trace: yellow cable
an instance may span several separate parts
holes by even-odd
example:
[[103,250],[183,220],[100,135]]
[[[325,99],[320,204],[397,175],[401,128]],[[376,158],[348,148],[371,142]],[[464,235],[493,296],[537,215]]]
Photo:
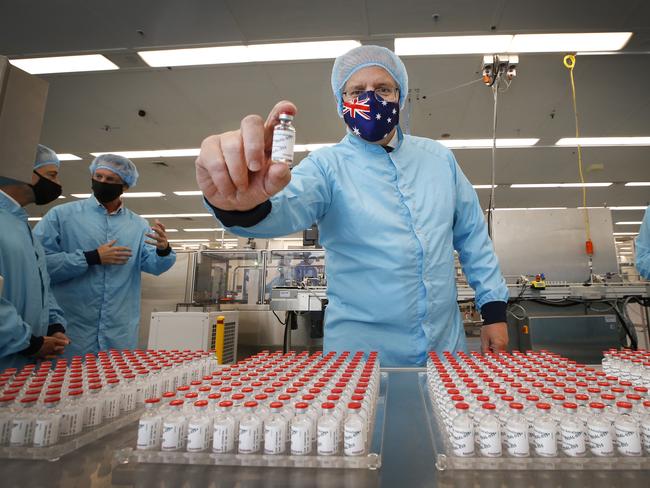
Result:
[[[569,70],[572,93],[572,99],[575,121],[575,129],[576,139],[579,139],[579,121],[577,107],[575,82],[574,79],[573,71],[576,61],[575,55],[570,54],[565,56],[563,60],[564,66]],[[586,233],[587,241],[591,241],[589,215],[586,200],[586,188],[583,174],[582,161],[581,146],[577,140],[578,165],[580,180],[582,187],[582,195],[584,212]]]

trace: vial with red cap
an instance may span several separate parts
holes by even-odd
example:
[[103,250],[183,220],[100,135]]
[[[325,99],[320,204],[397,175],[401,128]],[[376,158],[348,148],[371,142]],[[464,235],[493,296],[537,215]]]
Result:
[[317,422],[317,451],[319,455],[329,456],[338,454],[339,450],[339,437],[340,423],[338,417],[334,415],[335,408],[335,404],[331,402],[326,402],[321,405],[322,413]]
[[641,456],[642,452],[641,439],[639,429],[639,424],[632,414],[633,405],[625,401],[620,401],[616,403],[618,413],[615,418],[614,423],[617,450],[621,455],[628,456]]
[[467,457],[474,456],[475,452],[475,445],[474,426],[471,418],[469,414],[469,404],[464,402],[457,402],[455,405],[455,413],[449,425],[449,438],[454,455],[462,457]]
[[287,420],[283,412],[284,404],[280,401],[270,403],[270,413],[267,418],[263,421],[264,435],[264,454],[274,455],[286,453],[288,437],[288,425]]
[[368,434],[365,421],[360,414],[362,406],[361,402],[349,402],[348,409],[343,426],[343,451],[346,456],[360,456],[366,453],[366,447]]
[[524,405],[519,402],[512,402],[508,405],[510,410],[506,421],[504,430],[505,434],[504,444],[509,455],[515,457],[527,457],[530,455],[529,438],[529,423],[522,413],[524,409]]
[[160,408],[160,398],[149,398],[145,400],[145,411],[139,420],[136,448],[140,450],[158,450],[161,446],[161,440],[163,425],[163,420]]
[[180,451],[185,449],[187,426],[188,421],[184,409],[184,401],[180,399],[175,399],[170,402],[163,419],[163,428],[161,449],[164,451]]
[[233,401],[224,400],[218,404],[213,424],[213,441],[212,448],[213,452],[221,454],[234,452],[237,434],[239,427],[238,419],[232,413]]
[[483,414],[478,424],[478,443],[481,456],[488,457],[500,457],[502,454],[501,429],[500,423],[495,412],[496,406],[491,403],[484,403],[481,407]]
[[560,437],[560,443],[562,451],[565,455],[572,457],[582,457],[586,455],[586,441],[585,426],[582,420],[578,415],[578,404],[571,402],[564,402],[562,406],[563,410],[559,425]]
[[557,457],[557,425],[551,414],[551,405],[545,402],[541,402],[536,404],[537,414],[534,419],[533,424],[532,441],[535,451],[538,456],[549,457]]
[[186,446],[187,452],[203,452],[209,449],[212,443],[213,428],[212,419],[209,413],[207,400],[198,400],[194,402],[193,411],[190,415],[188,420],[187,435],[187,444]]
[[261,446],[263,430],[263,424],[257,413],[258,403],[255,401],[249,401],[243,404],[244,409],[239,424],[239,431],[238,452],[241,454],[252,454],[259,453]]
[[301,456],[311,454],[314,446],[316,437],[315,420],[311,416],[309,412],[310,403],[304,402],[298,402],[295,406],[296,416],[291,420],[290,427],[290,450],[291,454]]

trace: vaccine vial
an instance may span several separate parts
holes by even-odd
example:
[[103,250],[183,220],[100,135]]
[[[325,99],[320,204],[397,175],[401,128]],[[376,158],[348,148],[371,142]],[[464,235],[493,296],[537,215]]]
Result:
[[360,414],[362,406],[360,402],[350,402],[348,405],[348,413],[345,419],[343,432],[344,440],[344,454],[347,456],[359,456],[365,454],[366,443],[367,435],[366,422]]
[[279,117],[280,123],[274,127],[271,160],[277,163],[282,163],[292,165],[293,161],[294,146],[296,137],[295,127],[293,125],[293,115],[286,113],[281,113]]
[[559,424],[560,428],[561,446],[563,453],[571,457],[583,457],[586,453],[586,446],[584,428],[584,424],[577,414],[577,403],[566,402],[562,405],[564,411]]
[[44,407],[38,411],[35,417],[34,439],[33,443],[34,447],[46,447],[51,446],[57,443],[59,439],[59,431],[61,420],[61,412],[58,407],[60,401],[60,397],[49,397],[44,400]]
[[450,428],[450,440],[453,449],[454,455],[462,457],[469,457],[474,456],[475,450],[475,443],[473,422],[468,413],[470,405],[464,402],[460,402],[455,405],[456,414],[451,421]]
[[187,447],[187,452],[202,452],[207,450],[211,446],[212,426],[212,421],[208,412],[208,400],[199,400],[194,403],[194,413],[190,416],[188,424]]
[[170,402],[168,412],[163,421],[163,428],[161,449],[164,451],[175,451],[184,450],[186,437],[187,423],[187,419],[183,410],[184,400],[177,399]]
[[541,402],[536,405],[537,411],[537,415],[533,423],[533,441],[535,449],[535,453],[540,456],[549,457],[557,457],[557,424],[550,414],[551,406],[549,403]]
[[238,452],[241,454],[250,454],[259,453],[261,446],[262,428],[262,424],[256,412],[258,405],[257,401],[249,401],[244,404],[244,412],[240,420],[239,427],[239,433]]
[[587,423],[587,432],[589,448],[593,455],[601,457],[613,456],[614,445],[610,421],[604,417],[603,412],[605,408],[605,404],[598,402],[593,402],[589,404],[591,414],[588,418]]
[[491,403],[483,403],[482,408],[484,414],[481,419],[478,426],[479,448],[481,455],[485,457],[499,457],[502,455],[501,428],[499,421],[495,414],[495,405]]
[[217,412],[214,419],[213,430],[213,452],[222,454],[233,452],[235,445],[235,433],[238,429],[238,423],[232,413],[233,401],[221,401],[218,405]]
[[515,457],[527,457],[530,455],[529,442],[529,425],[527,420],[522,413],[524,407],[522,403],[517,402],[513,402],[509,404],[510,409],[510,413],[506,421],[505,428],[505,445],[509,455]]
[[273,402],[270,404],[271,412],[264,421],[264,454],[282,454],[286,452],[287,436],[287,421],[283,413],[283,402]]
[[7,395],[0,397],[0,446],[6,446],[9,442],[15,409],[14,408],[15,396]]
[[26,397],[20,400],[20,407],[12,421],[12,426],[10,436],[10,446],[18,447],[32,445],[35,423],[35,406],[37,401],[37,397]]
[[65,404],[63,410],[63,414],[60,429],[60,435],[61,437],[76,435],[82,432],[83,426],[85,408],[83,400],[83,390],[79,389],[73,389],[68,392],[68,400]]
[[317,423],[317,451],[319,455],[336,455],[338,452],[339,436],[339,424],[338,420],[334,415],[335,404],[330,402],[322,403],[322,414]]
[[137,440],[137,449],[142,450],[160,450],[162,429],[162,416],[159,410],[160,398],[150,398],[145,400],[145,411],[139,420]]
[[292,455],[309,455],[312,451],[312,434],[314,422],[308,411],[309,407],[309,404],[305,402],[300,402],[296,404],[296,416],[292,419],[290,437]]
[[620,401],[616,403],[619,412],[614,422],[618,452],[625,456],[641,456],[642,452],[640,435],[639,430],[639,426],[635,418],[631,415],[632,411],[632,404],[624,401]]

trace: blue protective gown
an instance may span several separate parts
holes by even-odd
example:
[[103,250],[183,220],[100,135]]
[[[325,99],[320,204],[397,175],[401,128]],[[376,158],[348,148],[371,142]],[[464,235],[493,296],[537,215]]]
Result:
[[0,274],[5,279],[0,302],[0,371],[8,367],[20,367],[31,360],[18,353],[29,346],[31,336],[43,336],[47,334],[48,326],[57,323],[67,325],[63,315],[50,289],[50,281],[46,266],[45,254],[38,240],[33,237],[28,222],[28,216],[24,209],[4,193],[0,191]]
[[[112,215],[92,196],[87,199],[56,206],[47,213],[34,229],[35,235],[41,240],[47,256],[47,265],[52,280],[54,294],[66,314],[68,325],[66,333],[72,342],[66,349],[66,357],[112,349],[133,349],[137,347],[140,316],[141,270],[158,276],[174,264],[176,257],[174,252],[164,257],[156,255],[156,247],[145,243],[150,229],[147,221],[123,206]],[[116,246],[128,246],[133,254],[125,265],[88,265],[84,252],[93,250],[117,238]]]
[[233,226],[228,230],[245,237],[272,237],[300,231],[317,222],[326,260],[329,304],[326,311],[324,349],[328,351],[379,351],[382,365],[424,365],[428,351],[463,350],[466,346],[457,299],[453,249],[457,250],[465,273],[476,294],[476,304],[480,307],[489,302],[508,300],[508,291],[488,235],[482,210],[475,191],[459,167],[451,151],[433,140],[403,135],[400,130],[398,146],[390,153],[349,133],[338,145],[313,152],[293,170],[290,184],[271,199],[272,209],[268,216],[252,227]]
[[646,280],[650,280],[650,207],[649,205],[645,212],[644,218],[637,238],[635,243],[636,253],[636,267],[640,275]]

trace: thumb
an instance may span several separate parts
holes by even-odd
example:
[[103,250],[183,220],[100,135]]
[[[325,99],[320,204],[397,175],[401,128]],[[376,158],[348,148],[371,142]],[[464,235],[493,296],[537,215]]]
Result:
[[108,247],[112,247],[117,241],[115,238],[114,240],[110,241],[106,244]]
[[270,112],[264,125],[264,134],[265,150],[270,151],[272,146],[273,132],[274,128],[279,122],[279,115],[282,113],[287,113],[295,116],[297,109],[293,103],[289,101],[284,100],[277,103]]
[[482,353],[486,353],[490,351],[490,342],[487,331],[483,328],[482,327],[480,336],[481,342],[481,351]]
[[291,180],[291,174],[288,165],[281,163],[270,163],[263,183],[265,192],[269,195],[269,197],[274,195],[283,189]]

